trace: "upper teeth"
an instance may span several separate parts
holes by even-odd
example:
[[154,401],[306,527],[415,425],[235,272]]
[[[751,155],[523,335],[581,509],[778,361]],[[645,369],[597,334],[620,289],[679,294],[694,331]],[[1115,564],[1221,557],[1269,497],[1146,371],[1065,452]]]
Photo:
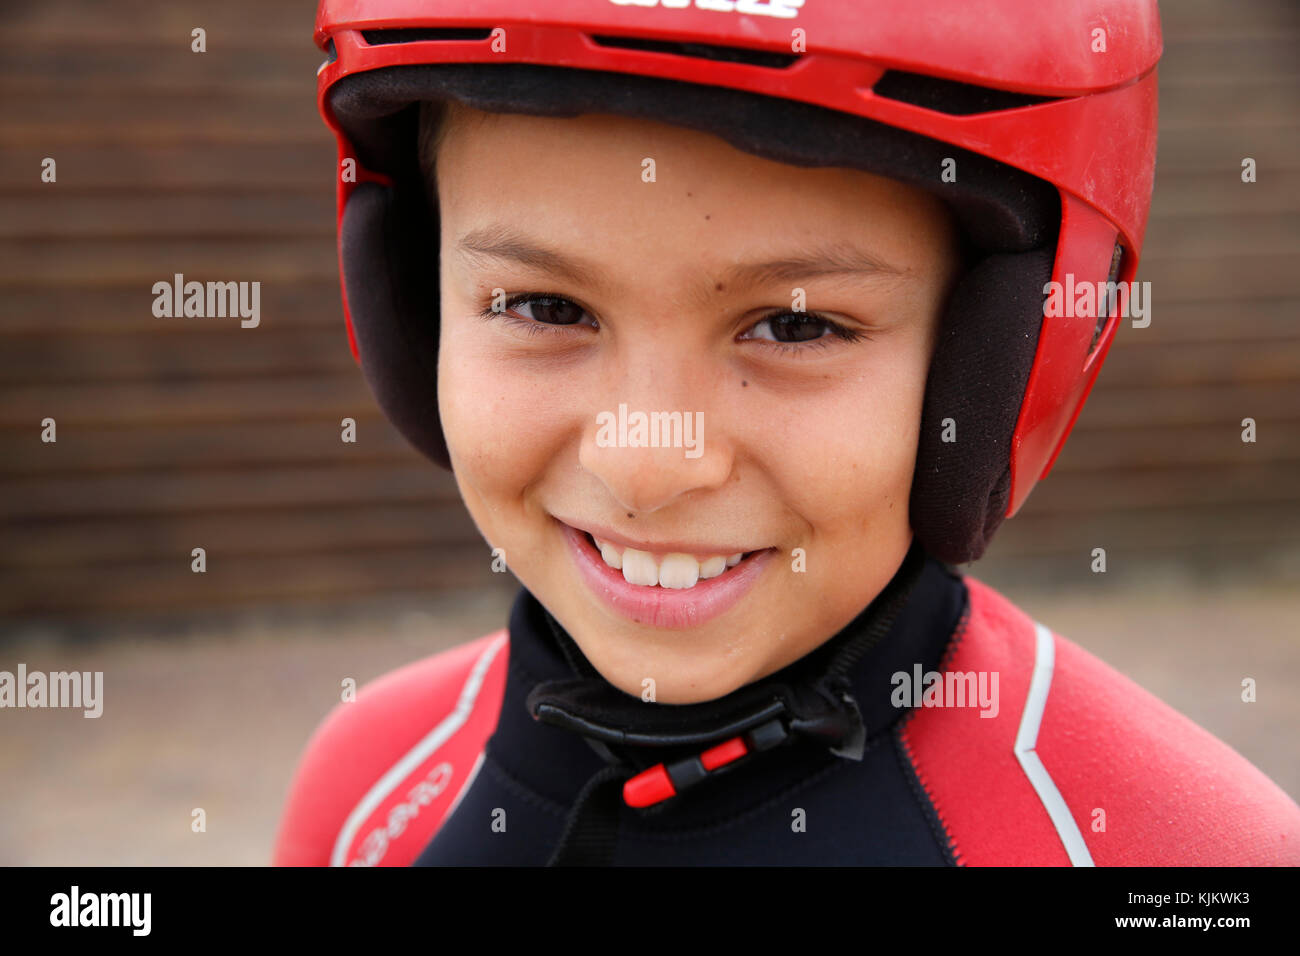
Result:
[[694,587],[698,580],[716,577],[739,562],[743,556],[743,552],[725,556],[711,556],[700,560],[690,554],[672,553],[661,556],[631,548],[623,548],[593,537],[604,560],[610,567],[622,570],[625,580],[632,584],[679,589]]

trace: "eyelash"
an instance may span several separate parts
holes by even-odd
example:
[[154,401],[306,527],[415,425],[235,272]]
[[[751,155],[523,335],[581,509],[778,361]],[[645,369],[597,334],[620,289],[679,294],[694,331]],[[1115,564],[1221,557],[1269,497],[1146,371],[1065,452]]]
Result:
[[480,312],[480,317],[489,320],[503,320],[510,326],[519,328],[530,335],[557,333],[564,334],[573,326],[558,325],[525,319],[511,314],[507,310],[526,303],[538,301],[555,301],[575,303],[563,296],[549,293],[520,293],[507,298],[504,303],[505,310],[498,311],[489,306]]
[[[790,355],[805,353],[810,349],[829,347],[831,338],[850,343],[871,339],[869,335],[845,327],[814,312],[801,313],[824,324],[832,334],[799,343],[785,343],[764,339],[755,339],[776,350],[777,354]],[[489,306],[479,313],[481,318],[491,320],[503,320],[512,327],[518,328],[529,335],[564,334],[573,326],[551,324],[527,319],[512,315],[507,311],[497,311]],[[520,293],[508,298],[504,304],[506,310],[511,309],[519,305],[538,301],[567,302],[582,308],[579,304],[561,295],[549,293]],[[774,312],[762,318],[753,326],[794,313],[788,310]]]

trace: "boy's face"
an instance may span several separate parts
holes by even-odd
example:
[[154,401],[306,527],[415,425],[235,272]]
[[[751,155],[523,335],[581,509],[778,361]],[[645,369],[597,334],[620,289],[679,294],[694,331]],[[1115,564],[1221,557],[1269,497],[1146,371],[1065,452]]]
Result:
[[[799,168],[757,158],[709,135],[658,123],[604,115],[556,119],[456,109],[436,155],[442,235],[439,413],[459,488],[479,530],[609,682],[628,693],[674,704],[714,699],[796,661],[843,627],[877,595],[899,567],[911,542],[908,508],[926,376],[940,310],[957,265],[952,226],[941,203],[917,190],[854,170]],[[677,412],[678,431],[637,430],[638,416]],[[614,542],[606,562],[583,533]],[[731,568],[721,559],[756,551]]]

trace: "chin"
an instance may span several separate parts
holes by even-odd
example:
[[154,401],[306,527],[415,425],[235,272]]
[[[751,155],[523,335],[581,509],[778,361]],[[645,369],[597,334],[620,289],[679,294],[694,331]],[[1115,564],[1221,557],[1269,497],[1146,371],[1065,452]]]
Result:
[[647,678],[654,679],[654,701],[661,704],[680,705],[699,703],[723,697],[742,687],[754,679],[755,674],[750,667],[743,672],[722,665],[742,662],[710,660],[699,647],[691,647],[685,652],[693,659],[688,661],[655,659],[653,655],[646,655],[647,665],[630,667],[602,666],[598,656],[587,654],[588,658],[606,680],[624,693],[640,698],[646,694],[647,688],[643,683]]

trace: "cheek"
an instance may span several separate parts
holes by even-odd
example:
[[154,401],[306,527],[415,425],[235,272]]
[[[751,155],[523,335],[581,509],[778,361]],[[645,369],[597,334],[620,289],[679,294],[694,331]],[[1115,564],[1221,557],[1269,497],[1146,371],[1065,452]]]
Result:
[[787,439],[773,459],[784,463],[782,483],[787,500],[811,527],[814,537],[825,543],[850,541],[860,548],[862,532],[907,534],[909,497],[915,464],[927,366],[923,344],[919,342],[862,365],[860,373],[829,394],[812,414],[796,416],[783,431]]
[[509,370],[484,345],[486,329],[475,327],[473,319],[445,322],[440,337],[438,372],[438,404],[441,423],[458,482],[472,487],[480,498],[500,498],[535,480],[553,454],[562,425],[538,398],[539,388],[516,369]]

